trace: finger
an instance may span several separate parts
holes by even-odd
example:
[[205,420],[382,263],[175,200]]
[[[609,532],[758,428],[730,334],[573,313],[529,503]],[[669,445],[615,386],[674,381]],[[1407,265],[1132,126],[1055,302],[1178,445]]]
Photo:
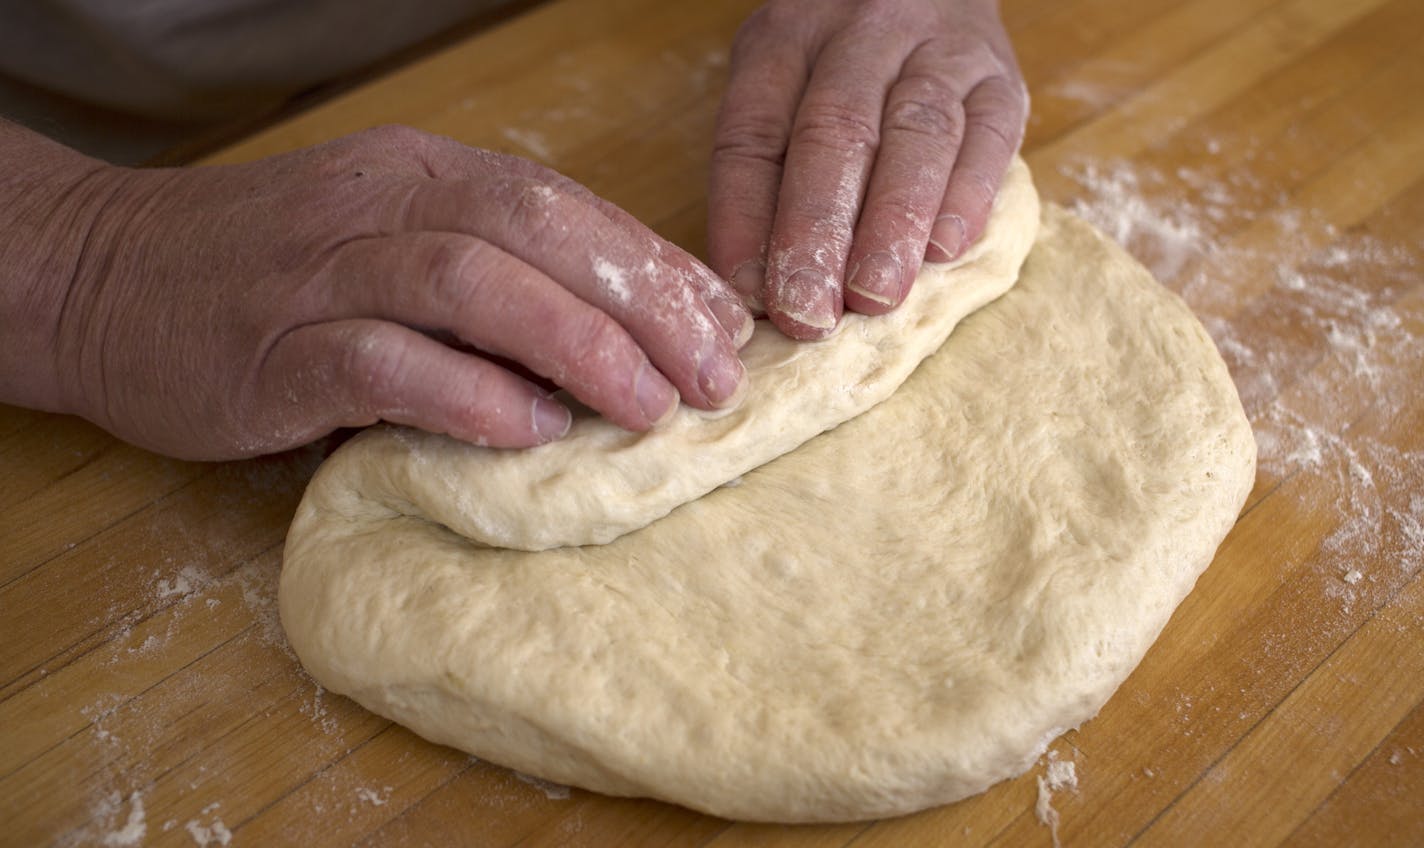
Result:
[[769,246],[765,294],[767,315],[785,334],[798,339],[824,338],[836,328],[842,309],[842,285],[854,227],[880,139],[880,123],[886,92],[899,70],[904,53],[897,53],[896,45],[855,37],[857,31],[850,30],[831,42],[819,56],[796,115],[789,143]]
[[783,166],[797,108],[809,78],[812,55],[808,45],[788,45],[782,31],[765,26],[760,12],[744,24],[733,47],[729,80],[716,121],[709,186],[708,227],[708,253],[713,270],[727,278],[746,303],[756,312],[763,311],[766,253],[775,214]]
[[754,328],[753,316],[732,287],[689,253],[659,236],[617,205],[597,195],[580,183],[547,167],[520,157],[468,147],[450,139],[434,136],[425,157],[427,168],[435,178],[460,180],[498,178],[515,175],[546,184],[556,191],[561,191],[591,206],[622,231],[630,241],[646,244],[648,251],[677,273],[696,291],[736,346],[740,348],[750,337]]
[[408,325],[449,331],[478,349],[516,361],[566,389],[578,399],[626,429],[645,430],[668,417],[677,408],[678,392],[657,370],[633,338],[609,316],[518,259],[474,237],[451,233],[408,233],[347,243],[332,256],[322,278],[329,289],[329,317],[390,319]]
[[962,95],[951,69],[934,50],[919,49],[912,53],[886,99],[881,142],[848,260],[844,298],[847,307],[866,314],[882,314],[899,305],[909,292],[926,251],[931,227],[945,192],[964,127]]
[[579,183],[556,172],[546,171],[545,175],[554,187],[563,189],[599,210],[614,224],[620,226],[629,237],[647,242],[650,252],[680,275],[686,284],[693,288],[719,322],[736,347],[741,348],[750,338],[755,326],[752,312],[737,291],[729,282],[677,245],[659,237],[626,211],[594,193]]
[[558,179],[553,185],[561,187],[598,209],[614,224],[621,227],[630,238],[647,243],[649,252],[678,274],[686,284],[694,290],[738,349],[746,344],[755,329],[753,313],[736,289],[685,250],[657,236],[630,214],[569,178],[554,174]]
[[563,437],[572,420],[568,409],[526,381],[481,358],[459,353],[410,329],[384,321],[350,320],[305,325],[287,334],[276,343],[265,361],[261,378],[280,386],[278,397],[300,398],[302,417],[316,413],[304,441],[342,426],[363,426],[382,420],[413,426],[481,445],[505,448],[531,447]]
[[474,235],[520,259],[620,324],[689,403],[708,410],[737,404],[745,391],[745,370],[737,356],[735,345],[695,290],[677,273],[587,204],[544,183],[522,177],[503,177],[471,182],[433,181],[418,184],[401,202],[392,228],[407,231],[434,230]]
[[982,235],[1003,177],[1022,140],[1026,110],[1026,101],[1022,87],[1003,77],[992,77],[975,86],[965,101],[965,123],[964,138],[933,227],[926,256],[930,261],[945,262],[957,258]]

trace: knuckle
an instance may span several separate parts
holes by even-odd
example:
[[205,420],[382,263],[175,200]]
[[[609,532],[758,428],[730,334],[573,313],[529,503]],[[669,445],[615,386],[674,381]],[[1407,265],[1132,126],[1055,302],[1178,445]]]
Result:
[[352,333],[345,347],[342,368],[353,389],[352,394],[358,413],[378,414],[393,405],[393,399],[401,388],[401,378],[410,351],[407,342],[398,336],[372,328]]
[[544,182],[526,177],[518,177],[506,181],[498,190],[498,197],[506,212],[508,232],[520,233],[522,238],[541,245],[541,249],[556,249],[570,237],[568,221],[572,211],[567,195]]
[[972,114],[976,116],[1013,115],[1022,109],[1021,95],[1004,85],[984,84],[977,90],[973,99]]
[[550,378],[579,397],[607,400],[619,394],[619,388],[628,382],[628,362],[635,358],[631,353],[632,341],[617,322],[606,314],[595,310],[586,310],[577,316],[567,316],[561,324],[559,342],[551,349]]
[[951,99],[943,88],[927,81],[904,81],[887,106],[884,120],[887,131],[900,131],[924,135],[939,139],[957,139],[963,131],[965,121],[962,104]]
[[759,162],[768,162],[779,166],[784,163],[788,133],[783,119],[774,116],[749,114],[740,118],[727,120],[717,131],[712,154],[714,160],[753,160]]
[[422,131],[403,125],[384,125],[358,131],[311,149],[319,152],[313,159],[318,175],[328,177],[346,177],[352,173],[374,169],[387,172],[394,166],[409,162],[412,156],[419,156],[428,146],[434,137]]
[[1004,152],[1011,153],[1018,148],[1021,141],[1022,129],[1021,122],[1014,120],[1006,120],[1002,114],[976,116],[968,120],[966,130],[984,134],[992,138],[995,142]]
[[478,437],[487,438],[495,433],[502,414],[510,414],[504,408],[501,386],[492,378],[490,369],[481,367],[468,369],[461,374],[460,385],[453,399],[453,405],[457,415],[466,421]]
[[888,192],[876,199],[873,210],[868,208],[863,220],[894,222],[902,228],[905,223],[917,229],[928,231],[934,212],[934,208],[928,208],[923,200],[908,192]]
[[838,149],[861,150],[872,149],[879,144],[879,128],[876,122],[860,111],[829,99],[820,99],[804,103],[792,134],[792,144],[808,144]]
[[580,385],[587,386],[611,374],[623,359],[627,336],[621,325],[605,313],[590,309],[583,314],[566,320],[561,335],[561,346],[565,361],[563,370],[565,380]]
[[428,280],[436,305],[457,314],[468,312],[479,296],[481,276],[477,271],[484,252],[477,241],[440,240],[423,256],[424,279]]
[[1023,88],[1003,79],[996,79],[984,83],[975,90],[967,106],[966,121],[967,127],[982,131],[998,139],[1007,150],[1017,149],[1022,137],[1026,107]]

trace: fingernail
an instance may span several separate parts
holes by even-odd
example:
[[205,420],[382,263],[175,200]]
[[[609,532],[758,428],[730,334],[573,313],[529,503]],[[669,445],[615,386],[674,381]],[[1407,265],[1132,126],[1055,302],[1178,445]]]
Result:
[[824,272],[804,268],[792,275],[779,290],[776,297],[778,309],[782,316],[823,335],[835,329],[837,322],[834,301],[838,282],[830,279]]
[[572,417],[568,409],[558,402],[550,398],[540,397],[534,401],[532,414],[535,430],[543,441],[548,442],[562,438],[571,427]]
[[669,419],[676,411],[679,399],[678,391],[650,364],[644,363],[640,368],[635,384],[635,395],[641,411],[650,423],[655,426]]
[[[940,262],[947,262],[957,258],[964,248],[965,229],[963,221],[958,215],[949,214],[939,217],[933,226],[929,241],[930,249],[926,253],[926,257],[929,261]],[[940,255],[935,255],[936,249]]]
[[735,269],[730,282],[748,308],[754,312],[762,312],[764,308],[763,292],[766,264],[761,258],[744,262]]
[[720,409],[733,407],[739,402],[747,390],[746,370],[739,358],[718,351],[703,359],[699,368],[698,381],[700,389],[713,406]]
[[753,334],[755,329],[755,322],[750,314],[743,314],[744,322],[733,336],[733,342],[735,347],[740,350],[749,341]]
[[901,265],[898,257],[888,252],[881,251],[865,256],[853,271],[847,284],[848,289],[880,304],[891,306],[896,305],[901,285]]
[[739,303],[729,298],[727,299],[713,299],[709,301],[709,307],[731,339],[735,347],[739,349],[749,340],[753,332],[755,323],[748,311]]

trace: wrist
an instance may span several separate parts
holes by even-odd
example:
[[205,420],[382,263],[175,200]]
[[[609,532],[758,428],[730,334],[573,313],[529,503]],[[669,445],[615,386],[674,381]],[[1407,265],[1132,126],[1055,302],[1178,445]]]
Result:
[[99,214],[117,190],[122,169],[85,156],[30,131],[0,120],[0,402],[59,412],[76,412],[77,394],[69,384],[74,375],[64,366],[59,333],[82,265],[95,257],[88,255]]

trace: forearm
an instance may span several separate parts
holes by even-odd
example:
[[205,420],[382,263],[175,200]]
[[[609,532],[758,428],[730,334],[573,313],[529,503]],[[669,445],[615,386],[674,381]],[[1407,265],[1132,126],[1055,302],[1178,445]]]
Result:
[[113,186],[105,177],[113,168],[0,118],[0,402],[53,411],[72,411],[58,349],[59,327],[71,285],[82,262],[93,260],[84,251],[95,221]]

